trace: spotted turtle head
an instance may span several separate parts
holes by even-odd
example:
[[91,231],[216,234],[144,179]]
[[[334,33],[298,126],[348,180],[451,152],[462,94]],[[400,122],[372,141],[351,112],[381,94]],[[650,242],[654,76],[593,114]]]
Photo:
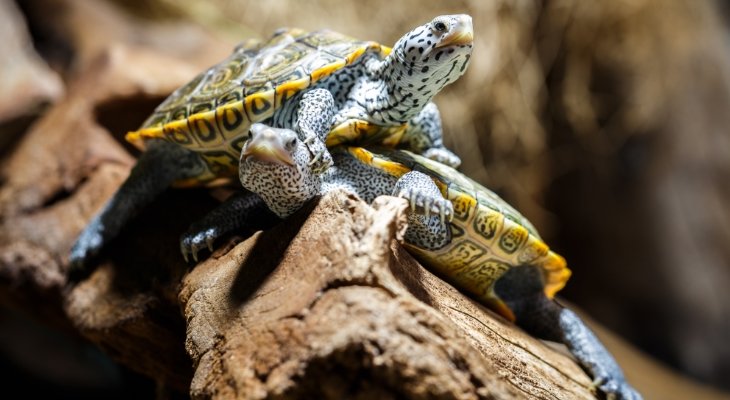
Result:
[[464,73],[467,67],[471,56],[473,45],[473,33],[472,18],[465,14],[438,16],[431,21],[416,28],[402,37],[394,46],[391,54],[393,58],[395,77],[390,77],[399,81],[401,86],[408,86],[412,90],[416,89],[420,94],[430,98],[446,85],[454,81]]
[[292,130],[273,128],[263,124],[257,123],[252,125],[249,131],[249,137],[242,150],[239,166],[239,177],[242,184],[245,188],[259,195],[273,212],[283,218],[287,217],[295,212],[308,201],[319,194],[320,184],[320,179],[312,170],[310,164],[313,156],[305,145]]

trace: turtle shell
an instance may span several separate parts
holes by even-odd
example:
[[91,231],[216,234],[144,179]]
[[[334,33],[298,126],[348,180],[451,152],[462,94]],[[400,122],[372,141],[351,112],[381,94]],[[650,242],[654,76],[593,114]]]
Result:
[[177,90],[159,105],[138,131],[128,132],[126,139],[140,149],[144,149],[146,139],[161,138],[178,144],[200,154],[205,166],[197,176],[184,182],[177,182],[177,187],[211,183],[217,178],[235,176],[241,150],[251,123],[265,121],[300,93],[327,78],[337,71],[352,66],[367,53],[385,57],[391,49],[371,41],[359,41],[329,30],[310,32],[297,29],[283,29],[278,31],[267,41],[248,41],[239,45],[229,57],[201,74]]
[[453,204],[454,216],[450,224],[452,239],[448,245],[436,250],[426,250],[406,243],[406,247],[421,261],[435,269],[448,280],[476,296],[507,318],[514,320],[514,315],[494,292],[494,284],[509,268],[526,264],[538,266],[543,271],[544,292],[550,299],[563,288],[571,274],[563,257],[549,250],[532,224],[510,205],[493,192],[452,168],[405,150],[378,149],[374,152],[358,147],[347,147],[345,151],[359,160],[398,178],[413,169],[430,176],[441,191],[442,195]]

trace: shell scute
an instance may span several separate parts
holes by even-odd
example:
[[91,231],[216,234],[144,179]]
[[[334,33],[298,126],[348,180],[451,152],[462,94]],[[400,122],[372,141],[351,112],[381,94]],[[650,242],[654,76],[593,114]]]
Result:
[[435,250],[425,250],[413,245],[408,246],[420,260],[442,273],[447,278],[491,305],[508,319],[515,317],[494,291],[494,284],[509,268],[526,264],[538,267],[543,272],[544,292],[550,298],[565,285],[571,273],[562,257],[552,252],[540,238],[532,224],[510,205],[493,192],[452,168],[403,150],[377,149],[373,153],[363,150],[349,152],[362,160],[367,158],[361,153],[366,153],[376,161],[367,161],[372,165],[386,172],[396,168],[391,166],[387,168],[381,167],[393,164],[424,173],[432,178],[444,195],[452,204],[455,218],[450,222],[451,241],[443,247]]
[[163,128],[163,132],[170,141],[186,146],[191,145],[195,142],[194,141],[190,132],[189,127],[187,121],[183,119],[166,124]]
[[473,223],[474,231],[480,235],[486,241],[491,242],[495,239],[502,228],[504,219],[504,215],[489,208],[488,207],[480,206],[477,210]]
[[[241,44],[224,60],[209,68],[175,91],[160,104],[139,130],[127,134],[127,141],[144,150],[146,140],[157,138],[165,139],[199,153],[206,167],[196,178],[185,180],[184,185],[207,184],[222,176],[234,176],[246,133],[251,124],[271,118],[277,110],[285,109],[284,104],[317,82],[325,79],[351,64],[356,64],[355,68],[363,68],[356,61],[368,53],[384,54],[387,49],[374,42],[359,41],[332,31],[309,32],[299,29],[281,29],[266,41],[249,40]],[[358,131],[358,135],[373,134],[371,126]]]

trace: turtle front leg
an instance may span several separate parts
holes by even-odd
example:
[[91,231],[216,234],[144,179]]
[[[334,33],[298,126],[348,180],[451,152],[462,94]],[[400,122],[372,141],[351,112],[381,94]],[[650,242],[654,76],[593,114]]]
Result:
[[245,190],[240,193],[236,193],[209,213],[202,219],[193,223],[187,231],[180,237],[180,249],[185,260],[187,263],[190,254],[194,261],[198,262],[198,252],[205,247],[212,251],[215,240],[227,234],[240,230],[245,227],[251,229],[264,229],[279,218],[272,212],[268,208],[262,199],[254,193]]
[[509,269],[495,284],[495,292],[515,314],[517,324],[530,333],[540,338],[565,344],[581,365],[592,377],[597,388],[606,394],[609,399],[622,399],[639,400],[643,397],[627,382],[619,365],[595,335],[574,312],[563,307],[553,300],[547,298],[543,291],[542,272],[534,266],[524,265]]
[[142,209],[150,203],[176,180],[194,176],[202,166],[200,158],[195,154],[179,146],[163,140],[154,140],[149,142],[148,148],[141,156],[125,181],[101,211],[93,218],[82,232],[71,249],[70,260],[71,272],[75,274],[80,273],[93,257],[97,255],[108,242],[117,236],[122,227]]
[[304,94],[300,103],[297,115],[297,130],[301,139],[313,155],[313,159],[310,163],[315,174],[323,172],[330,167],[333,163],[332,157],[326,147],[325,142],[330,129],[335,112],[335,103],[332,95],[327,89],[314,89]]
[[405,235],[405,241],[424,249],[433,250],[443,247],[451,241],[451,232],[449,228],[449,222],[453,216],[453,206],[450,201],[444,198],[438,188],[430,177],[418,171],[410,171],[402,176],[396,183],[393,192],[393,196],[405,198],[410,203],[411,211],[408,216],[409,225]]
[[428,158],[445,164],[454,168],[458,168],[461,164],[460,158],[443,145],[443,132],[440,114],[437,107],[434,103],[429,102],[420,113],[409,121],[409,125],[401,141],[407,149],[423,155]]

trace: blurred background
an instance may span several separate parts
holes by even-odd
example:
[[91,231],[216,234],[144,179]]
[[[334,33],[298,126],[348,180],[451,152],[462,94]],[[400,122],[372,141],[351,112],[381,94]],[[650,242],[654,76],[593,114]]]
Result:
[[[279,27],[327,28],[390,45],[412,27],[445,13],[470,13],[474,20],[475,48],[468,72],[435,99],[443,115],[446,145],[463,159],[462,171],[499,194],[531,220],[554,250],[566,257],[574,274],[561,296],[645,352],[688,377],[730,391],[730,47],[726,2],[706,0],[514,0],[421,2],[417,0],[352,2],[337,1],[133,0],[0,0],[0,37],[33,66],[22,66],[10,50],[0,56],[0,154],[3,158],[45,108],[61,98],[68,82],[76,78],[97,52],[118,42],[167,54],[177,63],[190,65],[191,74],[223,59],[237,42],[250,37],[265,37]],[[29,327],[24,318],[6,309],[0,319],[0,350],[6,367],[32,371],[12,349],[16,339],[33,340],[15,325]],[[139,124],[161,98],[147,101],[127,115],[113,117],[120,106],[97,110],[101,123],[117,136]],[[109,384],[143,379],[119,367]]]

